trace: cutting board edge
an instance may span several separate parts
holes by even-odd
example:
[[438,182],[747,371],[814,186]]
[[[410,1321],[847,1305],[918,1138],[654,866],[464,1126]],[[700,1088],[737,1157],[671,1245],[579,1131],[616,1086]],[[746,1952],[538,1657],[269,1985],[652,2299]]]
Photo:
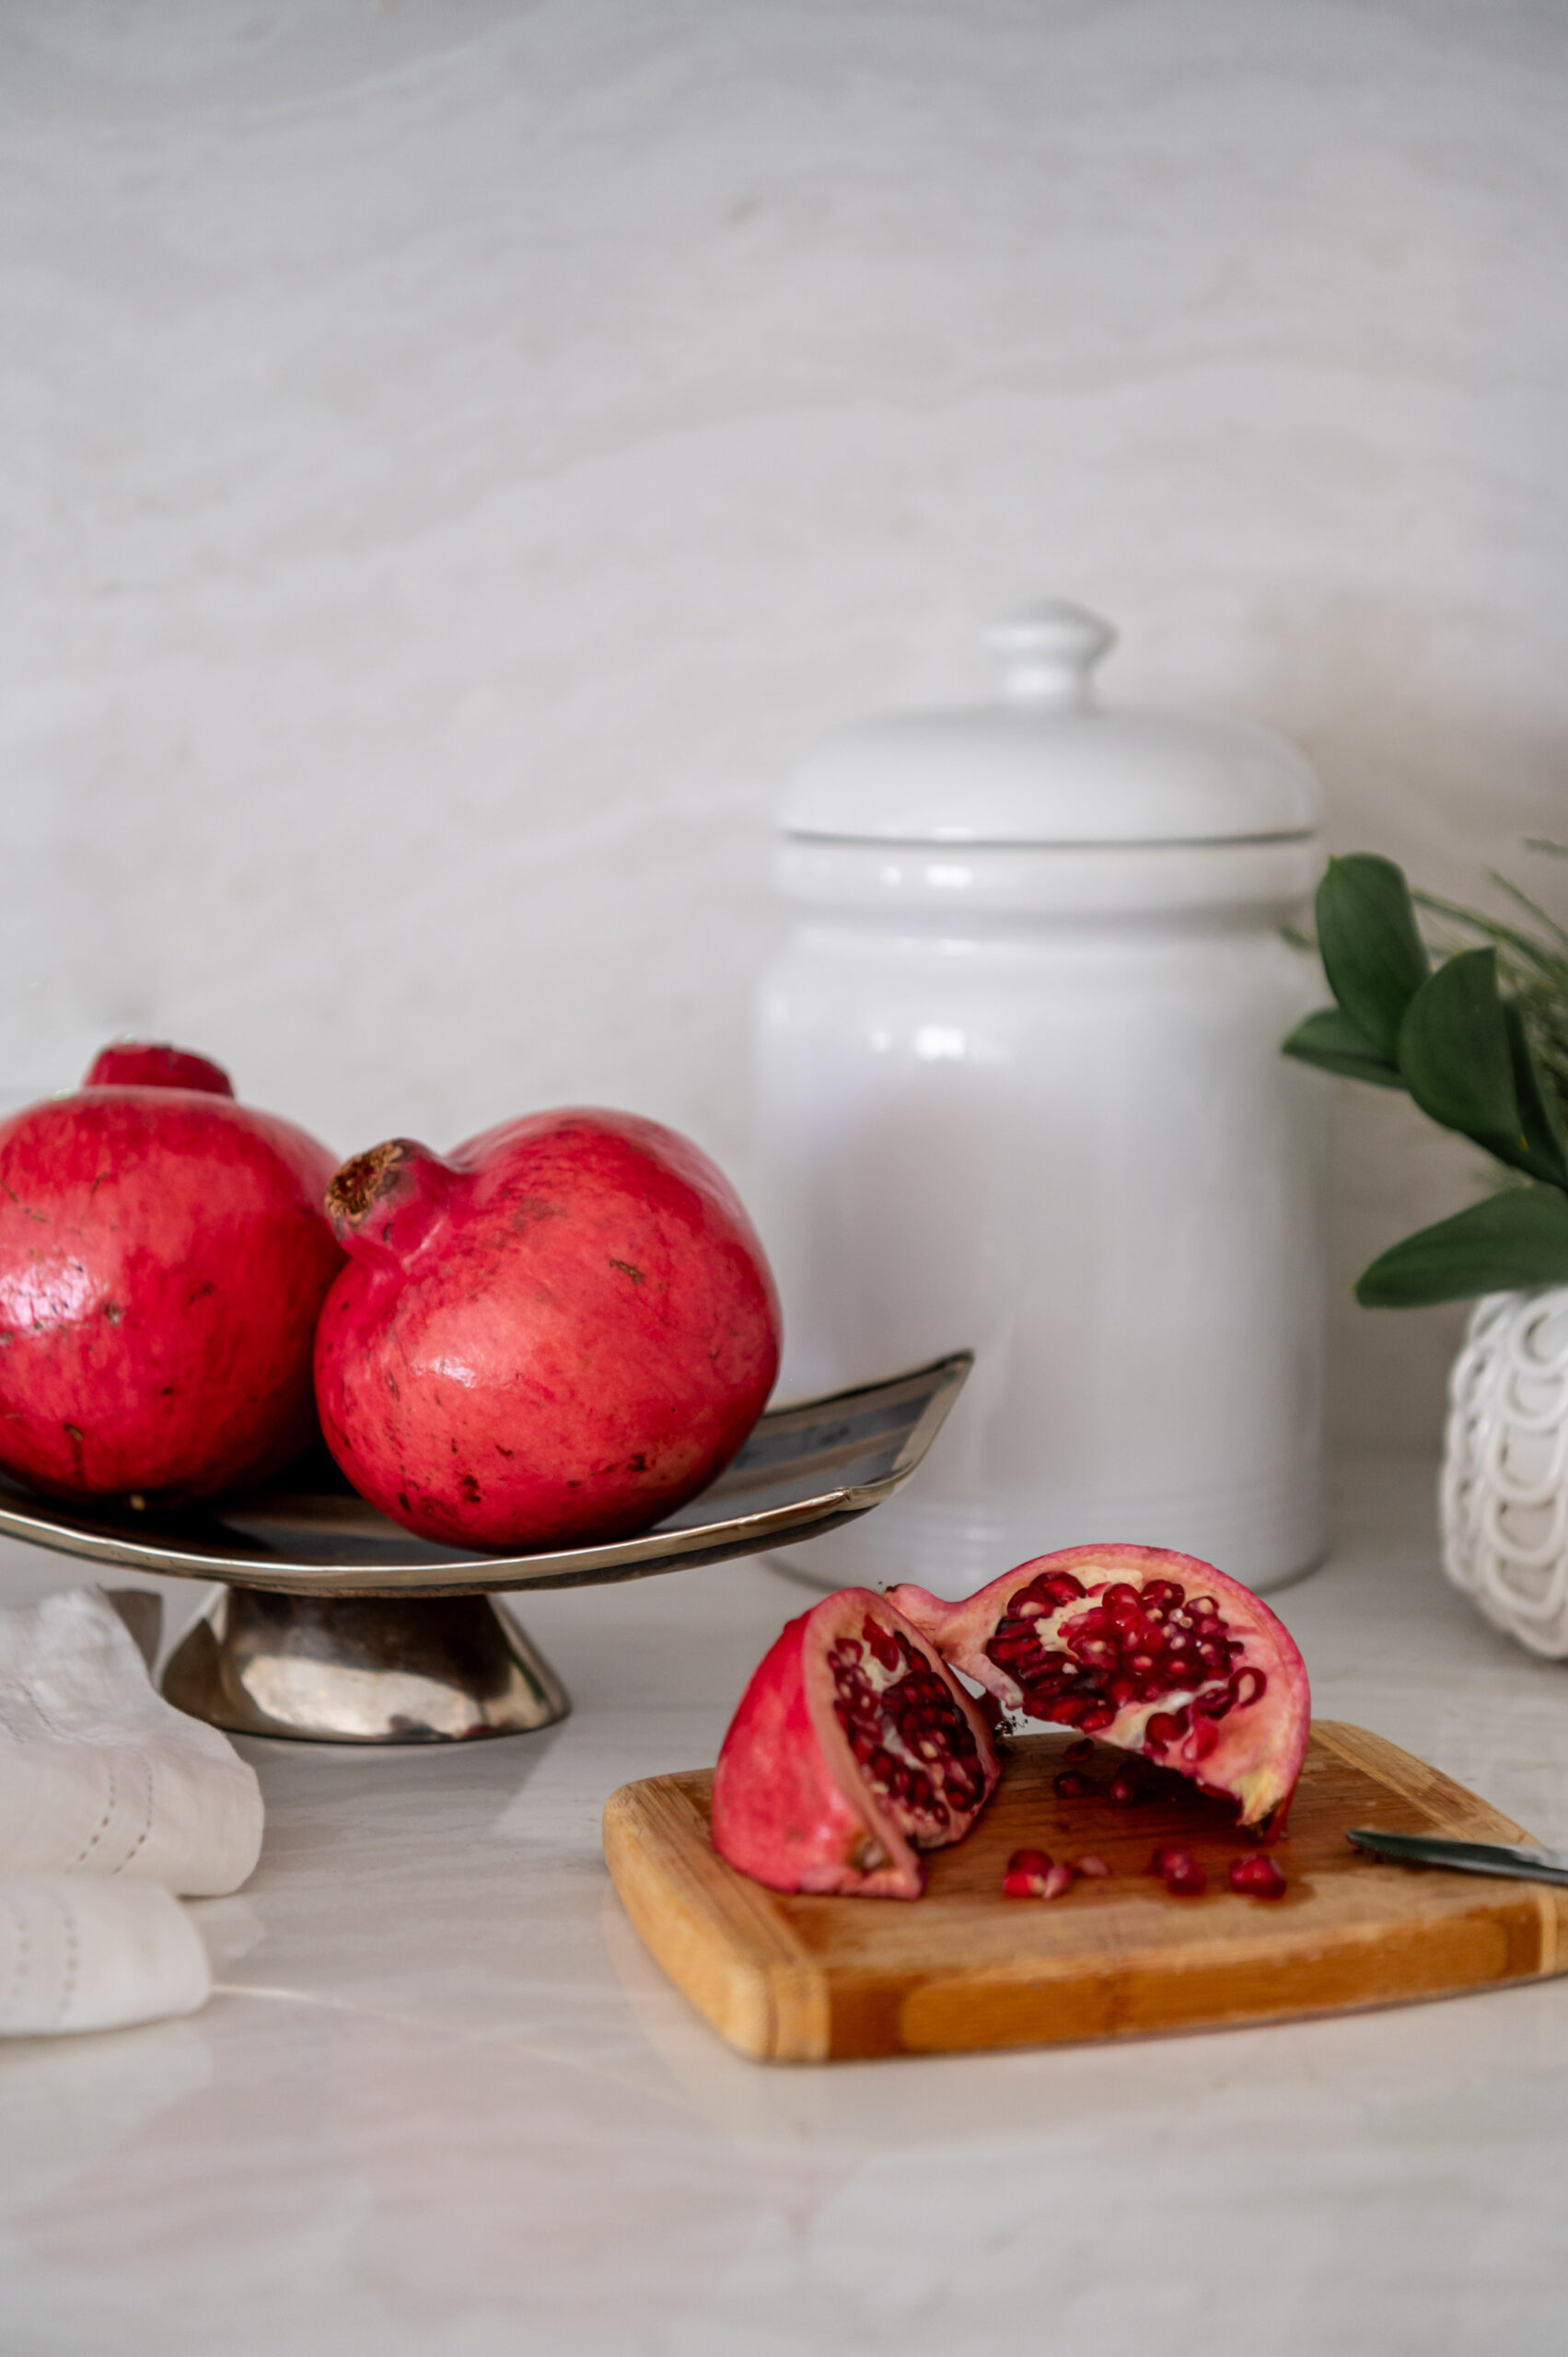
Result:
[[[707,1847],[706,1826],[692,1799],[691,1786],[707,1783],[711,1771],[688,1771],[621,1787],[609,1797],[602,1816],[604,1858],[621,1902],[648,1951],[678,1989],[728,2044],[750,2059],[830,2060],[831,2009],[827,1978],[771,1910],[761,1887],[726,1868],[726,1878],[701,1880],[688,1870],[679,1837],[683,1817]],[[734,1930],[749,1935],[772,1955],[749,1958],[722,1945]]]

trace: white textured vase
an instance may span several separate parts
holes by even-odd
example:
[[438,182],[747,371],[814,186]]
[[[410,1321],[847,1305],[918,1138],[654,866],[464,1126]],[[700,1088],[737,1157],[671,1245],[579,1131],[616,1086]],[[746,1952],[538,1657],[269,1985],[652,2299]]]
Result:
[[1452,1372],[1440,1496],[1443,1564],[1450,1582],[1472,1598],[1486,1617],[1535,1654],[1568,1657],[1568,1286],[1491,1295],[1477,1303]]

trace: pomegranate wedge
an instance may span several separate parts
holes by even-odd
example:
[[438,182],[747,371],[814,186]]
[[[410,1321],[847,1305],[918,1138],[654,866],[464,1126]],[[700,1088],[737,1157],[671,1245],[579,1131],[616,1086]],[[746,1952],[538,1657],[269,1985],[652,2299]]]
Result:
[[1008,1710],[1098,1736],[1187,1776],[1210,1794],[1235,1799],[1241,1825],[1280,1824],[1299,1775],[1308,1731],[1310,1690],[1300,1654],[1283,1625],[1252,1592],[1198,1559],[1148,1547],[1109,1545],[1070,1549],[1021,1564],[962,1602],[946,1602],[912,1585],[896,1587],[889,1599],[954,1668],[981,1684]]
[[996,1757],[981,1713],[925,1639],[886,1599],[864,1588],[836,1592],[786,1627],[754,1673],[721,1747],[713,1784],[712,1832],[714,1847],[731,1864],[776,1890],[911,1898],[920,1896],[924,1878],[918,1852],[956,1842],[966,1834],[998,1779]]

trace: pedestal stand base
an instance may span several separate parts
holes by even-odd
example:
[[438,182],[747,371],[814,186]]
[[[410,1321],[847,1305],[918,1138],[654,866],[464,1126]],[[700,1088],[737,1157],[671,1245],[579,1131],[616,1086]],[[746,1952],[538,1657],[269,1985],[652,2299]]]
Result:
[[319,1597],[232,1586],[224,1589],[174,1651],[163,1674],[163,1692],[176,1707],[231,1732],[341,1743],[401,1744],[469,1740],[538,1730],[564,1718],[571,1703],[554,1673],[517,1626],[484,1596]]

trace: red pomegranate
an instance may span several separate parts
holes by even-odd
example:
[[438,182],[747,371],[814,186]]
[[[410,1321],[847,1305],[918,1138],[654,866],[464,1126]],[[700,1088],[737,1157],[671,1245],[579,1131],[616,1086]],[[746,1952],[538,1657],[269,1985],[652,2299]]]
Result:
[[958,1671],[981,1684],[1005,1708],[1103,1737],[1189,1777],[1205,1792],[1237,1801],[1240,1824],[1280,1827],[1300,1772],[1309,1727],[1309,1689],[1301,1655],[1283,1625],[1252,1592],[1198,1559],[1144,1546],[1083,1546],[1027,1562],[961,1602],[948,1603],[908,1584],[892,1589],[889,1599]]
[[788,1625],[753,1674],[720,1750],[712,1790],[712,1839],[728,1863],[777,1890],[915,1898],[924,1882],[919,1852],[960,1840],[998,1781],[997,1761],[982,1714],[924,1638],[884,1598],[864,1588],[838,1591]]
[[328,1213],[351,1259],[330,1294],[318,1333],[315,1376],[323,1430],[341,1468],[366,1497],[412,1531],[463,1547],[537,1549],[622,1537],[654,1524],[703,1488],[737,1452],[764,1405],[776,1374],[781,1321],[770,1271],[744,1211],[716,1167],[691,1143],[651,1120],[592,1109],[541,1112],[484,1132],[444,1158],[406,1139],[380,1145],[343,1166],[328,1189]]
[[294,1124],[236,1103],[226,1075],[204,1060],[168,1047],[122,1043],[100,1055],[79,1093],[32,1106],[0,1124],[0,1465],[43,1492],[75,1499],[128,1494],[176,1503],[212,1497],[275,1469],[315,1437],[310,1353],[317,1313],[342,1258],[320,1205],[334,1157]]

